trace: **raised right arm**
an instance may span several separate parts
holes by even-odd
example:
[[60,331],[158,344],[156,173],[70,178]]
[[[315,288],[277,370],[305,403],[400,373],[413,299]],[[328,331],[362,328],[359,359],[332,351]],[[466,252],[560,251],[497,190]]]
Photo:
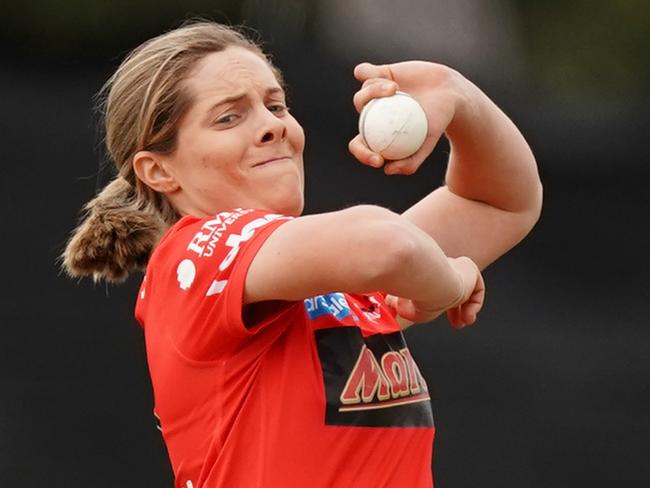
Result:
[[262,246],[252,262],[247,275],[244,300],[246,304],[268,300],[297,300],[334,291],[359,293],[383,290],[390,294],[412,300],[420,309],[439,313],[460,303],[470,295],[477,280],[478,270],[461,260],[448,259],[432,238],[405,218],[381,207],[363,205],[339,211],[296,218],[275,230]]

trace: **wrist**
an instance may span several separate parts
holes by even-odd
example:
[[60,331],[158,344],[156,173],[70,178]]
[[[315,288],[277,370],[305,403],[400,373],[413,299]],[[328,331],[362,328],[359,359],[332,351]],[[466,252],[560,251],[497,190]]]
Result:
[[413,300],[412,303],[421,312],[429,314],[441,314],[447,310],[456,307],[465,301],[466,288],[463,274],[456,264],[456,258],[447,258],[451,267],[451,271],[455,278],[456,288],[448,294],[453,298],[445,300],[444,305],[434,304],[429,301],[419,300]]
[[455,95],[455,108],[453,117],[445,131],[445,134],[452,142],[461,140],[469,135],[478,126],[477,122],[480,118],[482,93],[475,85],[458,72],[454,72],[453,80],[453,84]]
[[453,263],[453,265],[461,277],[462,289],[459,304],[463,303],[469,299],[473,292],[480,275],[480,270],[473,260],[465,256],[461,256],[457,258],[449,258]]

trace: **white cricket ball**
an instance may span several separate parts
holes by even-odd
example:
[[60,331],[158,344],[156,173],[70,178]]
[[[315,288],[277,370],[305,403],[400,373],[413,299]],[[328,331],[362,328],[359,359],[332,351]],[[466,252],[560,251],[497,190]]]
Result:
[[360,115],[359,124],[359,132],[367,146],[373,151],[380,154],[387,160],[399,160],[409,157],[421,147],[426,137],[428,130],[428,125],[426,115],[423,109],[415,99],[406,93],[397,91],[395,95],[373,99],[364,106]]

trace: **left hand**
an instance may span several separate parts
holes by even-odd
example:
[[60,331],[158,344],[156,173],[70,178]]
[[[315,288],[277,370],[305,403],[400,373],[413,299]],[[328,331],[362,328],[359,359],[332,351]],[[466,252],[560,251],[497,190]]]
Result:
[[415,323],[425,323],[433,320],[444,313],[444,310],[434,311],[435,312],[419,310],[412,300],[387,294],[385,300],[387,306],[395,311],[397,319],[403,329]]
[[478,314],[482,308],[485,298],[485,283],[480,272],[476,274],[476,279],[469,286],[461,302],[457,305],[451,308],[433,311],[420,309],[414,301],[403,297],[398,297],[388,294],[385,299],[386,305],[394,310],[398,314],[396,318],[403,330],[415,323],[422,323],[429,322],[446,312],[448,320],[451,326],[456,329],[461,329],[476,322]]
[[378,168],[383,167],[386,174],[398,174],[409,175],[414,173],[433,150],[436,144],[454,118],[462,96],[462,86],[465,79],[452,69],[442,65],[423,61],[410,61],[386,65],[373,65],[369,63],[363,63],[355,67],[354,75],[363,85],[354,95],[353,102],[358,112],[373,98],[391,96],[398,90],[404,91],[415,98],[422,106],[427,116],[428,124],[428,134],[421,148],[408,158],[394,161],[385,161],[381,155],[370,150],[364,143],[360,134],[350,141],[349,150],[361,163]]

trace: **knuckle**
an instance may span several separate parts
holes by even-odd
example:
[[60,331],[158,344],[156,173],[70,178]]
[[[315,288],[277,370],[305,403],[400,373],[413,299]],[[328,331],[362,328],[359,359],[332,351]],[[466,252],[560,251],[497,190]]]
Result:
[[369,87],[373,85],[377,85],[381,80],[382,82],[381,78],[375,78],[377,77],[373,78],[370,78],[365,81],[364,82],[362,86],[364,89]]

